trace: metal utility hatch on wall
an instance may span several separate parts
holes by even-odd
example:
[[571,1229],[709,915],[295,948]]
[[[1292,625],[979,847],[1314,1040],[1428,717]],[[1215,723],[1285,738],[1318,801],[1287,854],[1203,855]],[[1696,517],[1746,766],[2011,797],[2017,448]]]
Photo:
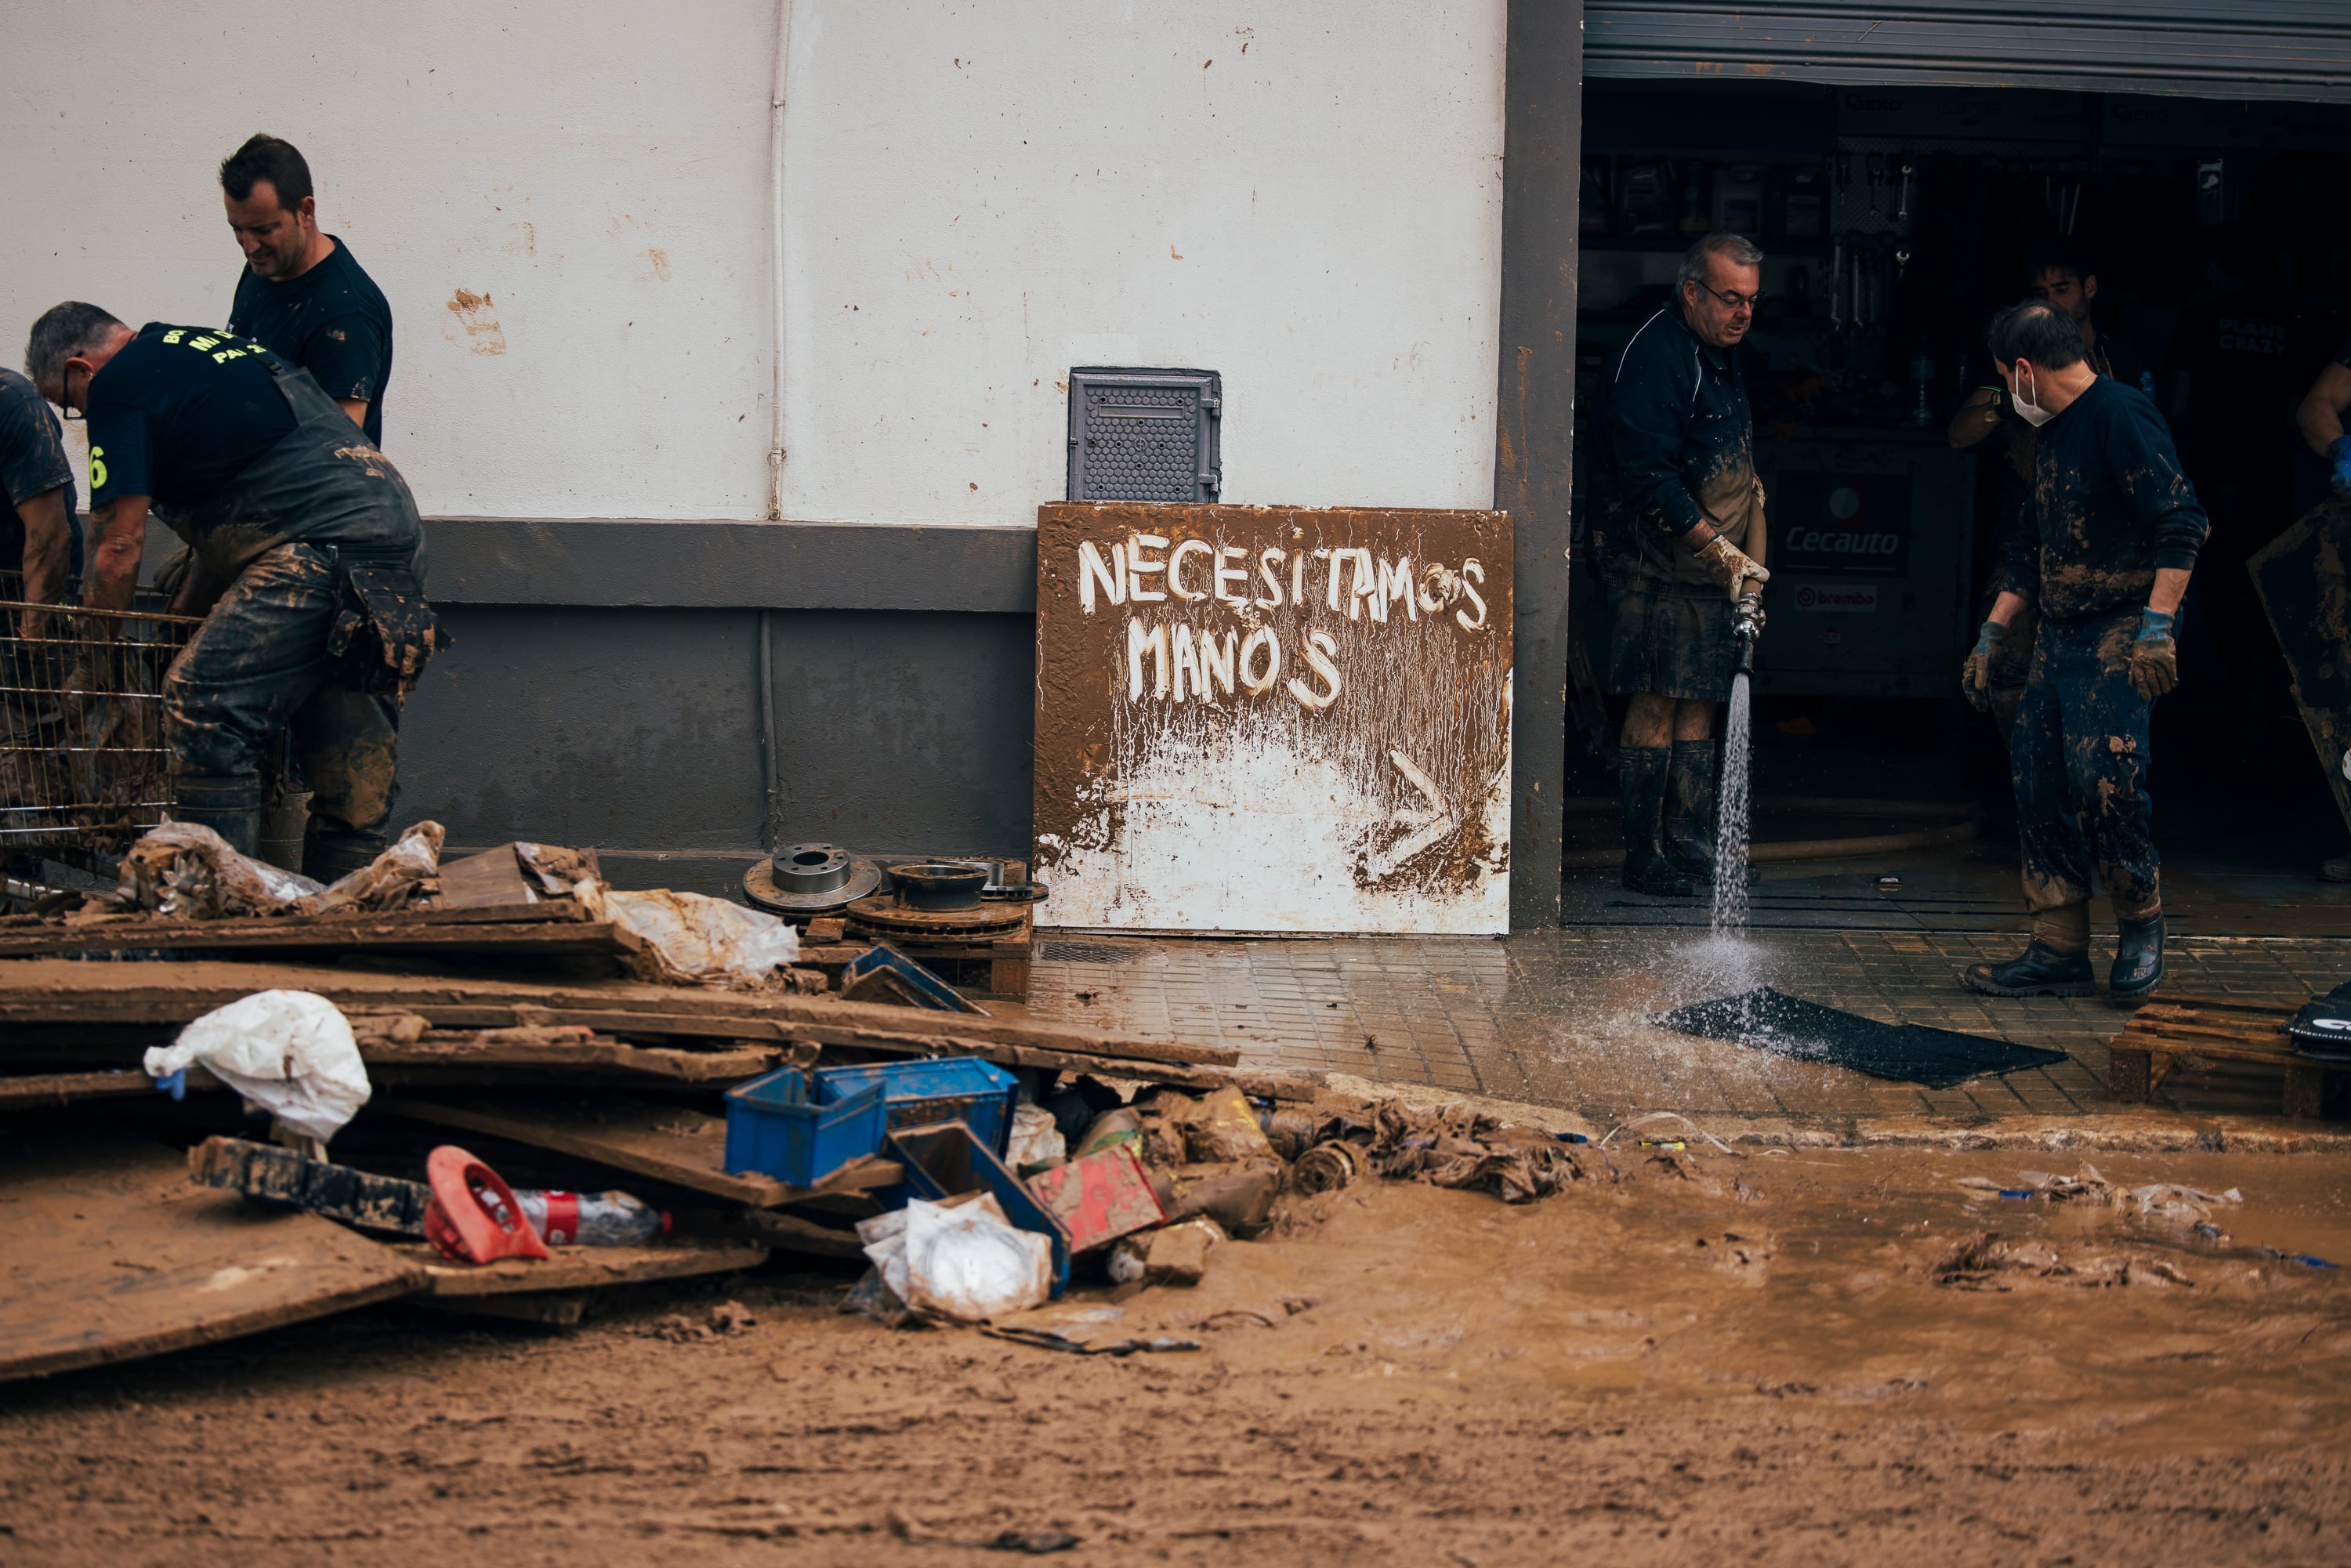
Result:
[[2351,103],[2351,8],[2338,0],[2253,0],[2224,8],[2202,0],[2068,0],[2057,5],[2022,6],[2011,0],[1941,0],[1936,5],[1886,5],[1880,0],[1823,0],[1735,5],[1727,0],[1594,0],[1586,9],[1585,79],[1674,77],[2011,88]]
[[1208,502],[1217,499],[1221,486],[1218,433],[1221,411],[1221,376],[1208,371],[1078,368],[1070,372],[1068,501]]

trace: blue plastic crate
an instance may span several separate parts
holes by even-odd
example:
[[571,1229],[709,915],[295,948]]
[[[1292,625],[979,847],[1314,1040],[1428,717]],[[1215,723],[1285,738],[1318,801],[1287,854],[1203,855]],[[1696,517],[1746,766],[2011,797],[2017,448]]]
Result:
[[800,1069],[786,1068],[739,1085],[726,1092],[725,1166],[727,1174],[762,1174],[796,1186],[814,1186],[852,1161],[878,1153],[886,1130],[884,1096],[879,1082],[812,1094]]
[[816,1075],[819,1103],[852,1094],[870,1085],[880,1085],[887,1108],[887,1131],[959,1120],[984,1146],[999,1156],[1007,1145],[1016,1079],[1010,1071],[972,1057],[917,1060],[819,1069]]

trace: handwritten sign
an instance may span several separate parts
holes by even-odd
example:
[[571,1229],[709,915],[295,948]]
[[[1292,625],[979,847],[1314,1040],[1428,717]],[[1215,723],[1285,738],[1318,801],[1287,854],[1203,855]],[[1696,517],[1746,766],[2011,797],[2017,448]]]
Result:
[[1511,530],[1507,514],[1467,511],[1065,503],[1040,508],[1035,873],[1053,889],[1039,923],[1062,928],[1186,931],[1492,933],[1507,929],[1511,654]]

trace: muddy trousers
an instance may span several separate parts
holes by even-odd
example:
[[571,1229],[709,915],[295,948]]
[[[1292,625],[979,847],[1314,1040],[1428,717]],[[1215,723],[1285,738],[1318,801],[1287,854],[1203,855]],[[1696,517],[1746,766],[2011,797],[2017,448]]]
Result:
[[329,655],[326,646],[342,601],[338,570],[322,551],[294,542],[275,547],[245,568],[172,664],[162,687],[166,740],[180,774],[223,783],[256,779],[264,743],[282,730],[311,796],[302,871],[323,882],[365,863],[383,848],[395,798],[399,697],[360,691],[342,661]]
[[2133,688],[2126,675],[2130,646],[2142,615],[2137,607],[2121,615],[2088,622],[2040,621],[2030,674],[2009,747],[2022,847],[2023,890],[2038,925],[2053,930],[2085,920],[2094,882],[2105,890],[2116,920],[2141,920],[2160,910],[2158,859],[2151,837],[2152,802],[2147,788],[2150,702]]

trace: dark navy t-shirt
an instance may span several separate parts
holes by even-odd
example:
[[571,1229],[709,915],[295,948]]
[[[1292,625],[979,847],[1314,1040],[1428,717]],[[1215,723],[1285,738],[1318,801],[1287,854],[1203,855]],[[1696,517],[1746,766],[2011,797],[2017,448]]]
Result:
[[308,370],[331,399],[364,399],[369,404],[362,427],[370,442],[381,446],[382,401],[392,361],[392,319],[387,299],[340,240],[328,236],[335,245],[329,256],[297,278],[281,282],[256,277],[248,267],[239,275],[229,320],[230,332],[253,339],[295,365]]
[[[64,486],[68,519],[74,509],[71,465],[63,445],[58,420],[28,379],[14,371],[0,368],[0,570],[21,570],[26,528],[16,506]],[[78,536],[70,538],[68,570],[78,572]]]
[[296,420],[270,370],[274,357],[259,344],[214,329],[150,323],[92,379],[87,400],[92,509],[123,495],[146,495],[165,505],[193,505],[208,498],[294,428]]

